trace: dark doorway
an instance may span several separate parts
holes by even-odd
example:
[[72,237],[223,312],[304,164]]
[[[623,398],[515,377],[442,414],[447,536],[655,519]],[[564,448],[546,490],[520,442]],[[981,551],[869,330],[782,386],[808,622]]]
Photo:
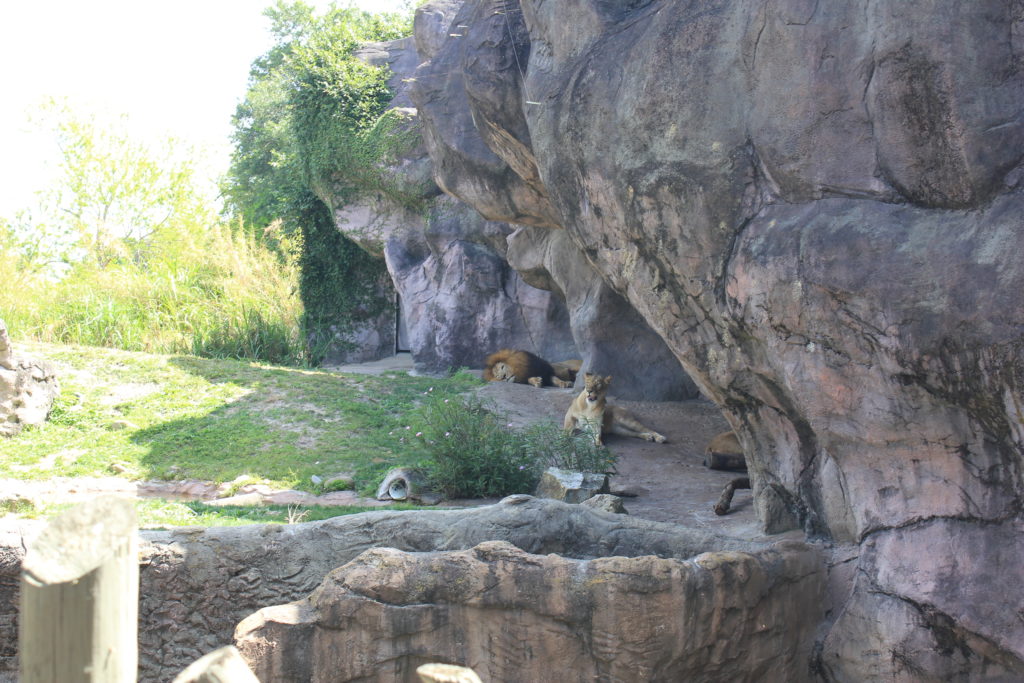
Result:
[[408,331],[402,305],[400,296],[396,292],[395,299],[395,314],[396,344],[395,353],[411,352],[408,335]]

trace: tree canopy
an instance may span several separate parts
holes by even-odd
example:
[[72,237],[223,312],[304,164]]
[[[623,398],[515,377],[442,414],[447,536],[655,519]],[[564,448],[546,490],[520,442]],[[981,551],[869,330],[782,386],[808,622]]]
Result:
[[310,329],[332,334],[379,313],[392,302],[380,292],[387,280],[384,264],[355,245],[337,230],[330,212],[313,189],[329,182],[333,191],[352,198],[380,183],[379,165],[388,151],[386,109],[392,97],[387,85],[388,69],[365,64],[353,55],[365,42],[391,40],[411,33],[411,14],[373,14],[351,8],[334,8],[320,16],[306,3],[279,1],[265,11],[276,43],[251,65],[248,91],[234,118],[232,163],[223,188],[227,209],[257,232],[275,224],[283,227],[284,234],[301,235],[301,293]]

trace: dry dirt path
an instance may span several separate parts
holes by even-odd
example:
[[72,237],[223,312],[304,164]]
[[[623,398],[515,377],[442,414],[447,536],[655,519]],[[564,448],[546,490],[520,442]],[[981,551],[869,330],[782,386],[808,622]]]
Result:
[[[760,537],[749,491],[737,491],[731,513],[723,517],[716,516],[712,509],[726,483],[742,474],[710,470],[703,466],[704,447],[712,437],[729,427],[716,407],[708,401],[658,402],[617,401],[612,397],[611,402],[624,407],[638,416],[644,424],[665,435],[668,442],[660,444],[614,435],[605,438],[605,444],[618,455],[617,475],[612,477],[611,489],[635,492],[637,496],[624,498],[625,509],[634,516],[748,538]],[[480,389],[478,393],[506,412],[510,422],[519,426],[545,420],[561,421],[576,391],[569,389],[543,388],[495,381]]]

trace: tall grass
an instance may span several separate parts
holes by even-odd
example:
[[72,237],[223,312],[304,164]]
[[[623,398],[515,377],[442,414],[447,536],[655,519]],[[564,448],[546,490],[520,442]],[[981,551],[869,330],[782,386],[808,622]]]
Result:
[[215,225],[200,232],[180,234],[148,246],[137,257],[101,265],[89,260],[75,265],[62,279],[55,279],[19,267],[14,251],[0,247],[0,315],[15,338],[69,344],[100,346],[155,353],[186,353],[208,357],[251,359],[277,364],[304,365],[308,359],[302,322],[302,308],[297,293],[298,271],[293,259],[268,249],[249,233],[222,225]]

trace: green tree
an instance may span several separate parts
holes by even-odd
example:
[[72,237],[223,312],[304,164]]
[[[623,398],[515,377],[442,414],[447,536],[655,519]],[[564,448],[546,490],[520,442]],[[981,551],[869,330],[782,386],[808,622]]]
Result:
[[290,252],[286,237],[275,254],[249,234],[222,222],[210,195],[203,191],[192,152],[171,139],[158,146],[144,146],[128,134],[123,122],[105,125],[95,117],[73,112],[65,103],[46,107],[46,120],[61,151],[57,177],[35,207],[18,212],[12,220],[0,220],[0,280],[12,286],[0,288],[0,314],[20,336],[54,342],[106,346],[134,350],[255,359],[300,365],[309,362],[296,289],[299,275],[286,257]]
[[306,312],[307,328],[323,337],[348,330],[355,322],[374,317],[392,302],[381,294],[381,283],[387,282],[383,261],[368,254],[338,232],[329,211],[319,198],[328,190],[345,202],[386,183],[380,167],[392,150],[392,117],[385,112],[392,96],[387,86],[388,70],[355,59],[354,51],[365,42],[395,39],[411,32],[411,14],[372,14],[350,8],[335,8],[318,17],[306,3],[280,1],[266,11],[276,43],[251,66],[248,93],[236,111],[232,164],[223,188],[228,210],[258,232],[271,225],[282,225],[284,234],[301,235],[301,294]]
[[43,108],[44,120],[53,135],[60,152],[57,178],[48,191],[41,193],[38,220],[25,211],[15,219],[20,231],[46,235],[54,250],[48,257],[65,263],[84,262],[102,267],[109,263],[127,260],[140,263],[155,246],[167,248],[181,242],[181,233],[203,228],[215,221],[216,215],[209,199],[200,189],[194,160],[195,152],[174,139],[166,139],[160,148],[154,149],[136,141],[129,133],[124,119],[113,125],[101,123],[95,115],[74,114],[66,101],[50,100]]

